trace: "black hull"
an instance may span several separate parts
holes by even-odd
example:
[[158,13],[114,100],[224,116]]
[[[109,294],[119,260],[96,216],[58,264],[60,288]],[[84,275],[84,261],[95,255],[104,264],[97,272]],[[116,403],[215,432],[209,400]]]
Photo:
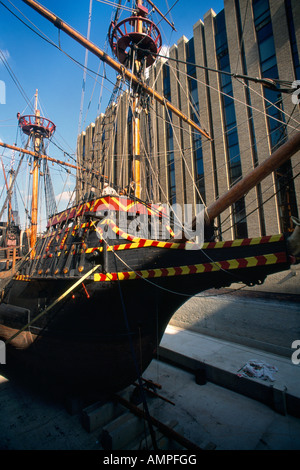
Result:
[[[270,274],[290,268],[289,260],[285,251],[286,245],[283,238],[276,242],[243,246],[192,251],[161,250],[157,248],[143,248],[139,250],[126,250],[120,256],[125,263],[135,268],[153,271],[147,279],[138,278],[129,280],[111,281],[99,281],[88,279],[72,293],[8,344],[8,352],[29,365],[28,371],[30,375],[45,376],[53,382],[74,390],[91,390],[105,393],[120,390],[133,382],[148,366],[155,354],[166,327],[175,311],[191,296],[208,289],[228,286],[234,282],[242,281],[250,285],[261,282]],[[0,338],[6,340],[23,327],[74,284],[75,278],[41,278],[33,277],[29,280],[12,280],[0,309]],[[212,262],[205,265],[204,271],[188,275],[183,268],[181,274],[166,275],[166,268],[185,265],[190,267],[207,263],[208,259]],[[245,267],[243,261],[239,261],[240,268],[212,269],[219,260],[226,267],[226,260],[250,260],[255,257],[261,261],[258,265]],[[124,272],[124,264],[111,253],[105,263],[111,272],[116,265],[118,272]],[[260,260],[275,253],[280,253],[279,262],[265,263]],[[153,272],[164,267],[159,278]],[[17,307],[15,312],[11,313],[13,306]]]

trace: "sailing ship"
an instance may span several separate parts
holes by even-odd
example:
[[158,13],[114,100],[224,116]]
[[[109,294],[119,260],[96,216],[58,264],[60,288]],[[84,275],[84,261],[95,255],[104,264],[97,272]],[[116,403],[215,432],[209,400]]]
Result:
[[[121,22],[112,22],[109,32],[110,43],[117,60],[113,59],[51,12],[33,0],[22,0],[118,72],[130,83],[133,97],[133,184],[121,195],[108,186],[107,176],[100,174],[104,192],[100,198],[88,193],[84,200],[49,218],[46,232],[40,237],[37,233],[37,196],[39,165],[42,160],[55,161],[44,152],[44,141],[51,138],[55,131],[55,123],[41,116],[36,106],[34,115],[18,116],[20,129],[33,141],[33,151],[6,144],[1,145],[30,155],[33,159],[33,183],[30,231],[19,238],[14,248],[24,250],[25,239],[28,247],[25,254],[15,252],[13,259],[9,259],[1,273],[3,283],[0,310],[0,338],[6,342],[8,354],[29,367],[30,376],[47,376],[52,382],[77,390],[96,390],[102,393],[120,390],[135,381],[148,366],[155,355],[162,336],[173,314],[191,296],[212,288],[226,287],[238,281],[252,286],[263,282],[268,275],[289,269],[299,254],[299,226],[292,235],[283,234],[229,241],[218,240],[213,222],[218,215],[286,161],[300,149],[300,133],[283,145],[261,164],[204,211],[203,223],[204,243],[188,237],[176,220],[170,228],[170,220],[159,201],[152,204],[141,199],[139,94],[148,94],[206,138],[211,138],[201,127],[146,84],[145,71],[154,61],[161,48],[161,37],[158,28],[148,17],[148,11],[141,0],[137,0],[132,16]],[[143,228],[155,227],[156,238],[143,236]],[[199,219],[195,216],[189,228],[193,231]],[[132,51],[136,55],[131,63]],[[80,171],[87,170],[74,165]]]

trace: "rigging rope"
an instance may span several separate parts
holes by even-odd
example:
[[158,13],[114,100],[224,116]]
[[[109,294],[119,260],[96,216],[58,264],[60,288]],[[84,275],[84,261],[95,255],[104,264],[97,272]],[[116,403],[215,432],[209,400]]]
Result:
[[[270,115],[266,114],[266,112],[262,110],[258,109],[253,106],[238,99],[222,91],[217,89],[211,85],[208,84],[202,81],[198,78],[193,77],[188,74],[188,73],[181,71],[179,72],[181,73],[188,78],[194,79],[194,80],[203,85],[230,99],[251,109],[258,112],[259,113],[282,124],[287,125],[292,129],[295,130],[295,128],[289,124],[286,124],[285,122]],[[273,103],[266,99],[264,96],[260,95],[262,99],[263,99],[273,105]],[[291,117],[281,109],[280,110],[281,112],[289,117]],[[295,124],[299,124],[298,120],[297,122],[293,117],[293,120],[297,123]],[[259,94],[258,92],[255,93]],[[171,67],[171,65],[168,66]],[[243,86],[245,86],[244,83]],[[279,109],[278,106],[277,109]]]
[[[197,64],[171,57],[162,55],[159,53],[150,52],[150,54],[159,58],[167,59],[169,61],[173,61],[182,64],[187,65],[208,71],[229,76],[233,78],[238,78],[244,80],[251,81],[262,84],[262,85],[280,92],[285,93],[292,93],[296,90],[293,87],[293,82],[285,80],[254,77],[249,76],[212,68],[203,65]],[[147,53],[147,50],[137,46],[137,48],[142,52]],[[277,85],[281,85],[289,88],[286,89],[277,88]]]
[[[22,156],[19,162],[19,164],[15,173],[11,184],[11,188],[13,188],[19,171],[24,157],[24,154],[22,154]],[[10,197],[9,191],[4,202],[2,209],[0,212],[0,220],[1,220],[5,209],[8,201]]]
[[[79,118],[78,129],[78,135],[80,134],[81,130],[82,117],[83,109],[83,105],[85,93],[86,81],[86,75],[88,59],[88,50],[86,47],[85,56],[84,68],[83,79],[82,88],[81,101]],[[91,24],[92,16],[92,6],[93,0],[90,0],[89,11],[88,25],[87,32],[87,38],[89,41],[90,37]]]
[[2,61],[10,76],[27,104],[27,106],[32,106],[29,100],[27,95],[19,81],[14,73],[5,56],[1,49],[0,50],[0,58]]

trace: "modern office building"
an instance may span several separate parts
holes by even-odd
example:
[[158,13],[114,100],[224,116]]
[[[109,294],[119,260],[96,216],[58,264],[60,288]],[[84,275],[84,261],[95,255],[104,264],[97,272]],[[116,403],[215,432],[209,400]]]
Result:
[[[169,58],[158,59],[149,71],[149,84],[208,132],[211,141],[200,135],[160,104],[146,96],[141,106],[142,140],[141,144],[142,194],[145,199],[180,204],[212,203],[244,175],[265,159],[296,132],[300,124],[300,106],[292,99],[291,84],[300,78],[300,0],[224,0],[224,9],[217,15],[211,9],[193,26],[193,38],[182,37],[169,51]],[[272,234],[291,230],[291,215],[298,216],[300,197],[300,152],[221,215],[218,221],[223,239],[240,238]],[[111,102],[105,114],[100,116],[78,137],[78,162],[107,176],[112,184],[120,188],[127,186],[132,178],[131,108],[125,91],[116,101]],[[92,185],[100,192],[101,184],[96,173],[92,178],[86,171],[78,174],[77,199],[82,198]],[[281,80],[274,87],[230,75],[233,74],[263,79]]]

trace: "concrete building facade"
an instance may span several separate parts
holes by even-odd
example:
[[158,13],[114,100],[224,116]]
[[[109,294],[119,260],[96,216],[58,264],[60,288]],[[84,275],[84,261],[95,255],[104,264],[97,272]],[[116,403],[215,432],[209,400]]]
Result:
[[[292,93],[286,92],[293,82],[300,79],[300,0],[224,0],[224,9],[217,16],[211,8],[194,26],[192,39],[182,38],[169,50],[169,59],[161,58],[149,69],[149,86],[155,89],[208,132],[212,140],[207,140],[157,102],[144,96],[140,108],[142,136],[141,142],[142,190],[143,198],[162,202],[190,204],[204,203],[208,206],[266,158],[295,133],[300,124],[300,106],[292,101]],[[222,214],[216,222],[220,229],[219,235],[223,239],[243,238],[285,232],[292,229],[291,216],[299,216],[300,180],[298,176],[300,165],[299,151],[291,160],[273,173]],[[105,114],[100,116],[78,138],[78,163],[90,169],[96,169],[118,188],[127,187],[132,177],[132,137],[130,95],[125,91],[116,101],[111,103]],[[100,195],[102,185],[101,178],[95,172],[91,178],[89,171],[78,173],[77,196],[79,201],[93,184]],[[276,87],[267,87],[255,82],[233,77],[229,74],[235,74],[266,79],[281,80]]]

